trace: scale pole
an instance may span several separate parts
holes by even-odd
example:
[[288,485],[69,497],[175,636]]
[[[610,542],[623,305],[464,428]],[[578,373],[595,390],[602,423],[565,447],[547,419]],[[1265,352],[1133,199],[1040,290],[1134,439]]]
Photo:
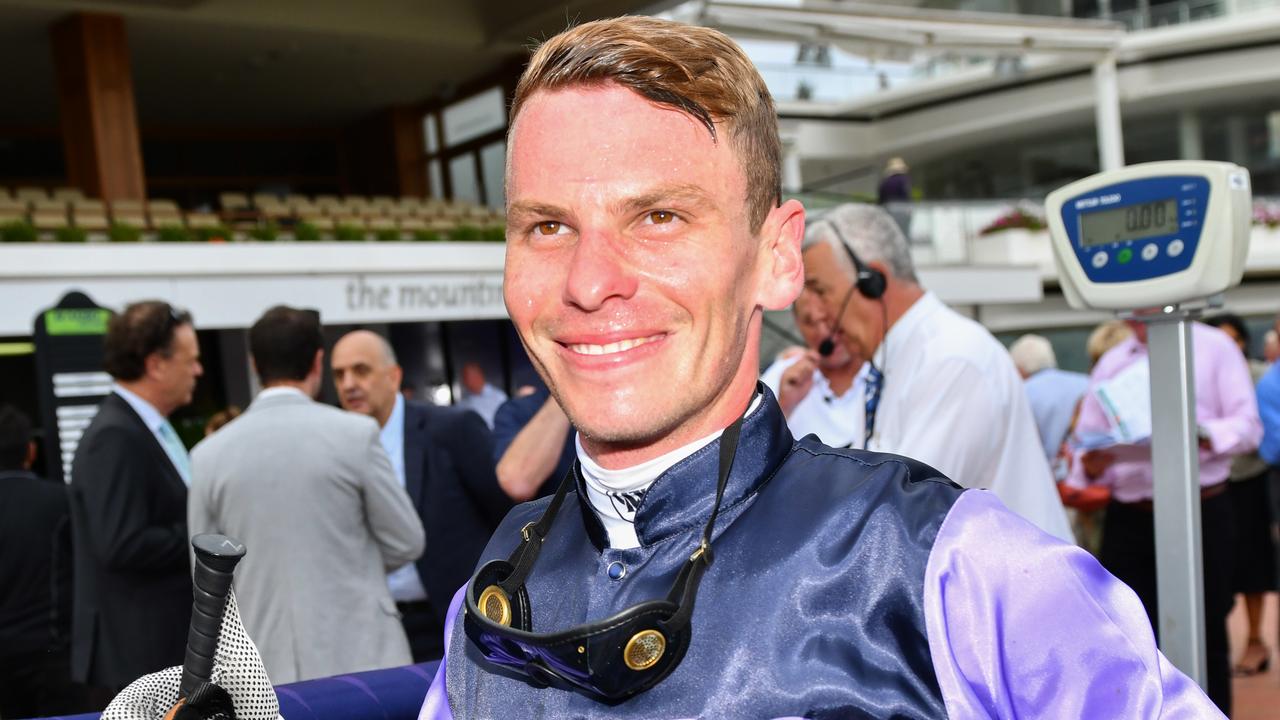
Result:
[[1190,316],[1187,311],[1170,305],[1161,315],[1146,318],[1150,369],[1155,543],[1159,613],[1157,618],[1161,649],[1169,660],[1202,688],[1207,687],[1205,639],[1198,440],[1196,416],[1194,361]]

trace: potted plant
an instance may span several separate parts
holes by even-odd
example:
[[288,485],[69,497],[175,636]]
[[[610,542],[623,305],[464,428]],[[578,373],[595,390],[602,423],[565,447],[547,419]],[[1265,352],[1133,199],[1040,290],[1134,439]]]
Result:
[[443,240],[442,236],[439,232],[431,230],[415,230],[412,235],[413,240],[417,242],[438,242]]
[[1001,215],[978,232],[978,236],[972,239],[970,246],[970,260],[976,264],[1028,266],[1036,266],[1043,275],[1056,275],[1056,270],[1051,243],[1046,230],[1047,226],[1043,218],[1031,211],[1021,207],[1015,207]]
[[55,238],[58,243],[85,243],[87,240],[87,233],[83,228],[72,226],[58,228],[55,232]]
[[278,238],[279,232],[278,226],[272,221],[267,221],[251,229],[248,234],[252,238],[261,242],[273,242]]
[[195,230],[196,236],[201,242],[222,243],[232,240],[234,236],[229,228],[221,225],[198,228]]
[[35,227],[31,223],[24,221],[14,221],[0,226],[0,241],[8,243],[29,243],[38,241],[38,233]]
[[399,230],[393,229],[383,229],[376,232],[375,237],[377,241],[384,242],[390,242],[399,241],[401,238],[401,234]]
[[191,234],[186,228],[176,225],[167,225],[160,227],[157,231],[157,241],[162,242],[189,242],[193,239]]
[[119,223],[112,223],[108,230],[108,241],[115,243],[136,243],[141,240],[142,232],[140,228],[129,224]]
[[361,229],[350,225],[340,224],[335,227],[334,232],[335,240],[347,242],[362,241],[366,239],[365,232]]
[[505,242],[505,227],[501,226],[491,226],[484,228],[481,232],[481,239],[486,242]]
[[313,224],[306,222],[297,222],[293,229],[295,241],[302,242],[315,242],[321,240],[321,234],[318,228]]
[[460,225],[451,231],[450,236],[453,241],[458,242],[474,242],[482,239],[481,232],[478,227],[470,225]]

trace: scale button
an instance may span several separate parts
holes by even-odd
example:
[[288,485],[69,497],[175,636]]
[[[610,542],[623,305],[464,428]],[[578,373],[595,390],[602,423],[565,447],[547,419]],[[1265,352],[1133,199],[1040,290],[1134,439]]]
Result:
[[1107,264],[1109,257],[1105,250],[1095,253],[1092,259],[1092,265],[1096,268],[1102,268]]
[[1149,243],[1142,248],[1141,253],[1141,258],[1145,261],[1153,260],[1158,254],[1158,246],[1154,243]]
[[1174,239],[1167,245],[1167,254],[1171,257],[1177,257],[1184,251],[1184,244],[1182,240],[1178,239]]
[[1132,248],[1122,248],[1117,255],[1117,261],[1121,264],[1126,264],[1131,261],[1133,254]]

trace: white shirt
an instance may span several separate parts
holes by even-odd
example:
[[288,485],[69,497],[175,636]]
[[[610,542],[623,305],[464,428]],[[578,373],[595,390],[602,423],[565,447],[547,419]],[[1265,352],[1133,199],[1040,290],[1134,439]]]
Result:
[[[380,442],[389,457],[397,478],[402,488],[406,487],[406,476],[404,450],[404,429],[405,413],[403,397],[397,392],[394,406],[386,423],[380,430]],[[388,584],[393,598],[398,602],[409,602],[426,600],[427,595],[414,563],[409,563],[388,574]]]
[[[1068,542],[1075,542],[1039,439],[1038,431],[1020,378],[1005,348],[981,325],[949,309],[933,293],[926,293],[893,324],[876,353],[876,363],[885,376],[869,449],[903,455],[927,463],[964,487],[991,489],[1005,505],[1046,532]],[[861,402],[856,409],[857,438],[863,436],[864,410]]]
[[[610,547],[616,549],[629,549],[641,547],[634,528],[635,512],[648,489],[657,478],[677,463],[719,438],[724,433],[722,429],[660,456],[631,467],[614,470],[606,469],[598,465],[583,449],[579,435],[575,435],[576,450],[587,492],[587,499],[608,534]],[[761,404],[762,396],[756,394],[745,415],[753,414]]]
[[[811,434],[817,435],[820,441],[832,447],[862,447],[862,417],[865,402],[863,392],[864,374],[860,372],[843,395],[836,394],[821,371],[815,368],[811,390],[793,409],[787,421],[788,426],[795,438],[799,439]],[[778,397],[782,374],[801,358],[800,354],[777,360],[766,369],[759,379]]]
[[492,431],[494,423],[494,418],[498,409],[507,399],[508,395],[486,382],[480,393],[474,394],[464,391],[464,396],[457,404],[462,407],[472,410],[481,416]]
[[189,460],[185,464],[173,457],[175,451],[164,437],[162,427],[168,423],[167,418],[145,399],[117,384],[112,383],[112,391],[126,401],[153,434],[185,484],[190,485],[190,475],[183,469],[189,466]]

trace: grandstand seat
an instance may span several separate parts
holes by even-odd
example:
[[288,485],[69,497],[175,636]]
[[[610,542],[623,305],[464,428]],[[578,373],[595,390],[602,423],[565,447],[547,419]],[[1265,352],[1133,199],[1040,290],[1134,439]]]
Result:
[[394,218],[381,216],[376,216],[367,218],[367,228],[372,231],[396,230],[397,226]]
[[147,224],[144,202],[139,200],[115,200],[110,203],[110,211],[112,222],[116,224],[132,226],[138,228],[145,228]]
[[282,201],[279,195],[272,193],[255,193],[252,197],[254,207],[261,209],[264,204],[280,204]]
[[358,215],[342,215],[333,217],[334,226],[345,226],[360,229],[366,229],[367,225],[365,218]]
[[91,199],[81,199],[72,202],[72,220],[74,226],[87,230],[93,231],[106,230],[109,225],[105,203],[101,200]]
[[348,196],[343,199],[343,207],[347,214],[357,215],[358,214],[364,214],[367,209],[369,209],[371,204],[368,198],[361,196]]
[[332,217],[317,213],[302,215],[299,218],[299,222],[308,224],[319,230],[332,230],[334,226],[334,220]]
[[61,200],[67,202],[72,202],[86,198],[84,194],[79,188],[67,187],[60,187],[52,189],[52,198],[56,200]]
[[33,212],[31,216],[31,223],[39,230],[55,230],[67,227],[69,223],[67,211],[64,206],[60,209],[56,210],[47,210],[39,212]]
[[281,201],[274,199],[268,199],[264,198],[260,203],[255,196],[255,204],[262,215],[271,220],[276,220],[293,216],[293,211],[288,205]]
[[18,199],[26,202],[29,204],[39,200],[44,200],[49,199],[48,193],[44,188],[32,187],[19,187],[15,189],[14,196]]
[[182,226],[183,220],[181,211],[173,200],[155,199],[147,202],[147,213],[151,228]]
[[35,200],[31,204],[31,212],[34,214],[48,214],[65,213],[68,208],[67,202],[58,200],[48,199]]
[[212,228],[221,225],[220,220],[217,214],[200,212],[188,212],[186,216],[187,225],[192,228]]
[[230,213],[246,211],[252,209],[248,196],[243,193],[235,192],[224,192],[219,194],[219,205],[222,211]]
[[402,217],[398,219],[400,229],[407,232],[422,231],[427,229],[426,221],[421,218],[408,216],[410,217]]

